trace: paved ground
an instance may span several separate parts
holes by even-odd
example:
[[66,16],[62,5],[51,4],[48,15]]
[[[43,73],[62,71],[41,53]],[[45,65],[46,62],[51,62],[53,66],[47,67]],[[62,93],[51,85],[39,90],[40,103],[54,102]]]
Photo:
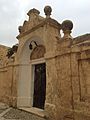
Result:
[[46,120],[46,119],[35,115],[24,111],[12,108],[11,108],[6,105],[2,103],[0,103],[0,120]]

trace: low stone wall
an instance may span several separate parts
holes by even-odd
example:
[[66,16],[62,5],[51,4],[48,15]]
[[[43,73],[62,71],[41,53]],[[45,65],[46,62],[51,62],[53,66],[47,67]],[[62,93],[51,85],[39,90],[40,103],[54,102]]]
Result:
[[46,109],[49,114],[50,118],[52,118],[52,120],[89,120],[90,118],[90,44],[89,39],[85,41],[84,42],[84,37],[82,41],[78,43],[74,41],[72,40],[74,39],[61,39],[61,41],[59,41],[59,43],[57,47],[57,51],[54,58],[51,58],[46,61],[47,65],[47,81],[48,79],[47,88],[47,94]]
[[8,65],[10,66],[2,67],[0,69],[0,101],[4,102],[10,105],[11,104],[12,94],[12,89],[13,75],[13,66],[12,65]]

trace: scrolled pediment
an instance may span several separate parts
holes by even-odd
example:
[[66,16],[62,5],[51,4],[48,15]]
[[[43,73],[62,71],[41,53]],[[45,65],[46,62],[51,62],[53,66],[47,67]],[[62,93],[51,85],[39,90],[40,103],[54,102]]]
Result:
[[34,8],[30,10],[27,14],[29,17],[28,21],[25,20],[22,26],[19,26],[18,31],[19,29],[20,34],[25,32],[31,29],[41,23],[44,19],[44,18],[39,15],[41,13],[36,9]]

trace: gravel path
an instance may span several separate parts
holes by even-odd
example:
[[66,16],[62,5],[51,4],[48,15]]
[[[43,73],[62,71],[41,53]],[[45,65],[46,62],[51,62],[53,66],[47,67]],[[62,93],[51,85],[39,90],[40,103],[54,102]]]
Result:
[[46,120],[46,119],[38,116],[34,114],[30,113],[20,110],[12,108],[10,108],[5,105],[0,103],[0,120]]
[[45,120],[45,118],[42,118],[30,113],[22,111],[23,110],[14,109],[12,108],[11,110],[4,115],[2,116],[6,119],[10,119],[23,120]]

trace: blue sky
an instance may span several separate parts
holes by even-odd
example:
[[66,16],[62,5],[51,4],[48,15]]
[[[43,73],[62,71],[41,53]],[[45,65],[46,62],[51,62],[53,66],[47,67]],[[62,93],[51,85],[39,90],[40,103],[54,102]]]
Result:
[[24,20],[27,19],[28,19],[27,14],[27,13],[30,9],[35,8],[39,10],[41,15],[44,17],[45,17],[43,10],[46,5],[50,5],[52,8],[52,13],[51,17],[57,20],[58,20],[58,22],[62,23],[63,20],[69,19],[73,21],[74,26],[72,34],[73,37],[75,37],[83,34],[90,33],[90,0],[0,0],[0,44],[3,44],[8,46],[12,46],[12,45],[17,43],[19,41],[16,38],[16,37],[18,34],[18,26],[22,25]]

